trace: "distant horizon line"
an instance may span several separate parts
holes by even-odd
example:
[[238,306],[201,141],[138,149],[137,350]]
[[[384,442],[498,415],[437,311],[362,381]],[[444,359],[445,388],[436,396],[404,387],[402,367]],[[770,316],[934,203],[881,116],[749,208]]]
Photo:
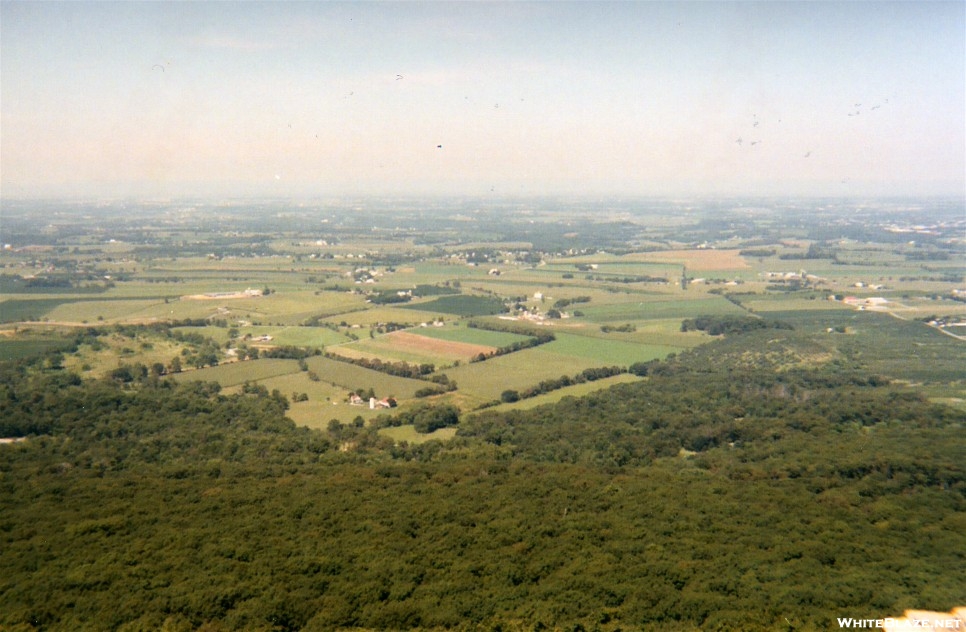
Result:
[[410,193],[388,194],[342,193],[302,195],[243,195],[227,196],[221,195],[141,196],[49,195],[0,196],[0,203],[42,202],[97,203],[134,203],[193,202],[223,203],[228,202],[296,202],[352,199],[353,200],[455,200],[478,199],[501,200],[562,200],[566,199],[696,201],[723,200],[935,200],[959,200],[966,203],[966,190],[961,194],[947,193],[909,194],[800,194],[699,194],[683,195],[661,194],[597,193],[520,193],[499,195],[479,193]]

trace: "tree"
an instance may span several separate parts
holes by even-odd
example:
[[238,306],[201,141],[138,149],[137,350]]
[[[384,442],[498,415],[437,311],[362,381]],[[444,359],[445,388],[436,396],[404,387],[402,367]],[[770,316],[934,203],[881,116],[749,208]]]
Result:
[[520,400],[519,391],[509,389],[502,392],[501,397],[501,401],[505,403],[512,403]]
[[176,356],[172,358],[169,366],[171,373],[180,373],[182,370],[182,366],[181,362],[180,357]]

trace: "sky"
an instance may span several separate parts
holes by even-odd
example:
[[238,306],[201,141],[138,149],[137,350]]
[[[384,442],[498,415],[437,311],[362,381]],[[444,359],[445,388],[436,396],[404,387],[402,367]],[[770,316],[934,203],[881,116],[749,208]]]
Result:
[[966,196],[966,1],[950,2],[348,2],[0,2],[0,197],[293,197],[343,195],[421,195]]

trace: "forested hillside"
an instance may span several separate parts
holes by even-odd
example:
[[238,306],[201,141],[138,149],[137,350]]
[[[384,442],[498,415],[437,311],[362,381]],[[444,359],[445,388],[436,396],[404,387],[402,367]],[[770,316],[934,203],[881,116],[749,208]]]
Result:
[[[966,602],[966,415],[854,367],[807,367],[792,332],[747,333],[647,367],[647,380],[533,410],[465,417],[453,441],[398,446],[372,428],[333,425],[327,433],[298,428],[285,418],[286,398],[253,385],[226,396],[213,384],[177,384],[149,377],[138,381],[84,380],[42,362],[5,365],[0,376],[1,434],[28,439],[0,447],[0,628],[7,630],[331,630],[335,629],[636,630],[828,630],[837,617],[880,618],[913,607],[944,610]],[[747,361],[767,344],[769,356]]]

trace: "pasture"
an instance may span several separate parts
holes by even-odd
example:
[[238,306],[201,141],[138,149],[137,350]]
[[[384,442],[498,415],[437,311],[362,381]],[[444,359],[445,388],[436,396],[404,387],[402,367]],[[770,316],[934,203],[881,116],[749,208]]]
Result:
[[585,319],[595,323],[606,324],[618,322],[635,322],[653,319],[690,318],[702,315],[747,315],[746,311],[720,296],[694,292],[686,297],[680,295],[661,300],[649,297],[634,302],[599,305],[588,304],[580,309]]
[[238,386],[247,381],[256,382],[269,378],[300,372],[297,360],[279,359],[260,359],[241,362],[224,363],[216,366],[193,370],[186,370],[171,376],[174,380],[181,382],[188,381],[205,381],[216,382],[223,387]]
[[16,360],[65,348],[68,344],[61,338],[43,338],[17,339],[4,336],[0,336],[0,361],[5,361]]
[[411,332],[421,336],[436,339],[497,348],[511,345],[516,342],[527,340],[528,336],[512,333],[493,331],[459,325],[460,326],[433,327],[421,328]]
[[413,397],[415,392],[429,385],[429,382],[394,376],[362,367],[320,356],[315,356],[305,359],[309,369],[317,374],[322,381],[351,390],[372,388],[378,398],[391,396],[401,399],[409,399]]
[[446,370],[446,374],[459,385],[459,392],[473,400],[476,405],[497,399],[504,390],[511,389],[519,390],[536,384],[544,380],[574,375],[585,369],[603,366],[608,363],[592,359],[555,353],[544,350],[547,345],[542,346],[488,359],[486,361],[460,365]]
[[156,363],[167,366],[173,357],[180,355],[181,347],[177,342],[158,335],[148,334],[139,334],[135,339],[114,333],[97,338],[102,348],[95,350],[88,345],[81,345],[77,352],[65,358],[64,364],[68,369],[77,371],[89,376],[101,377],[125,364],[141,363],[149,367]]
[[345,402],[343,397],[348,391],[340,390],[341,395],[333,396],[329,399],[313,399],[309,392],[309,401],[292,403],[286,415],[298,425],[321,430],[325,430],[331,420],[335,420],[344,425],[352,424],[360,417],[365,424],[376,417],[388,413],[385,409],[372,410],[366,405],[352,405]]
[[294,326],[273,327],[267,326],[252,326],[238,328],[241,336],[251,335],[254,339],[263,336],[272,336],[269,345],[315,347],[324,347],[341,344],[346,342],[350,339],[342,333],[326,327]]
[[558,332],[554,341],[540,347],[542,350],[560,355],[596,361],[596,366],[612,365],[627,366],[634,363],[663,358],[670,354],[681,351],[680,347],[665,345],[649,345],[617,340],[612,340]]
[[493,297],[462,294],[440,296],[429,301],[403,305],[402,308],[461,316],[478,316],[498,314],[504,311],[503,301]]
[[323,319],[325,322],[335,324],[345,323],[350,326],[365,327],[373,327],[388,323],[398,323],[414,325],[424,322],[431,322],[446,315],[440,313],[415,309],[416,305],[410,308],[385,305],[362,306],[358,309],[329,316]]

